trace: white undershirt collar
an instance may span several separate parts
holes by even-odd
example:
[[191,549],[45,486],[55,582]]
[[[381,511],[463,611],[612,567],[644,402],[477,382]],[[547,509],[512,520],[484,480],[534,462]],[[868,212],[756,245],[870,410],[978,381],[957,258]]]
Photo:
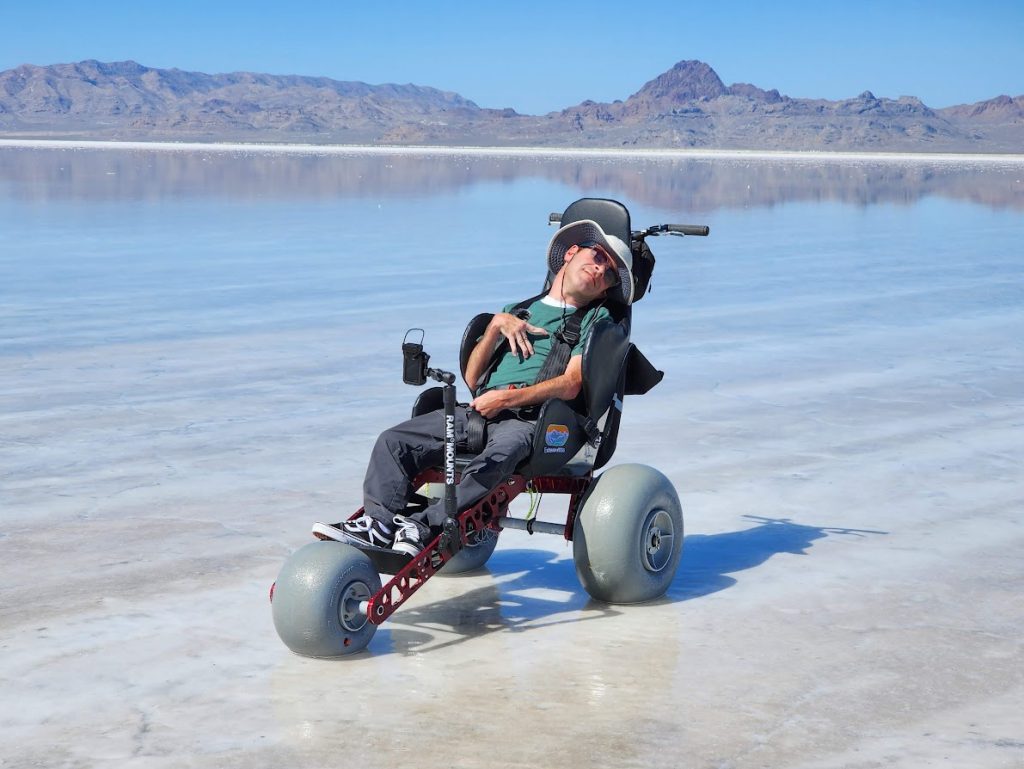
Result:
[[577,307],[560,300],[555,299],[546,294],[541,300],[544,304],[561,309],[577,309]]

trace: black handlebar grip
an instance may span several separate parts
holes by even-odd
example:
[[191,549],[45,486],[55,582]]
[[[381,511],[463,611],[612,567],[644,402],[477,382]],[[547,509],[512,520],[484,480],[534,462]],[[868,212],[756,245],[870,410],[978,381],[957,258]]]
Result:
[[703,225],[679,225],[671,224],[667,226],[667,231],[680,233],[691,236],[708,236],[710,232],[709,226]]

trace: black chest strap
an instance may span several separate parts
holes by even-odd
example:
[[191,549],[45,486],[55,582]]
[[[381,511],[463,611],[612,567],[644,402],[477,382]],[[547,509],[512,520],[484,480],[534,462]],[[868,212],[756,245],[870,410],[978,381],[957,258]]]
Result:
[[573,348],[580,342],[582,323],[591,308],[599,304],[595,302],[578,309],[566,319],[562,326],[553,333],[552,347],[534,383],[535,384],[560,376],[565,373]]

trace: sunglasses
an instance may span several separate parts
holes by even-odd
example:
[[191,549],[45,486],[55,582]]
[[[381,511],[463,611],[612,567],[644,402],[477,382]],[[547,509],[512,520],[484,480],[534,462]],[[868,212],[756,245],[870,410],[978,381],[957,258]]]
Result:
[[619,283],[617,264],[613,257],[612,258],[602,246],[594,242],[586,242],[579,244],[579,248],[587,248],[594,252],[593,260],[596,265],[604,268],[605,272],[605,279],[609,286],[613,286]]

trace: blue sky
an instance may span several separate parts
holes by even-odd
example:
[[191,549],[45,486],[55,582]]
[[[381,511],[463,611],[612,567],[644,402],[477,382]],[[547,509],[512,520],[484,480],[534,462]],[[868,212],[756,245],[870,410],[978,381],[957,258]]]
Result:
[[844,2],[691,2],[684,0],[521,2],[314,2],[183,0],[167,3],[44,0],[6,5],[0,35],[0,71],[26,63],[43,65],[93,58],[105,61],[132,59],[149,66],[213,72],[246,71],[324,76],[373,83],[413,83],[455,91],[485,107],[509,107],[536,115],[590,100],[624,99],[681,59],[700,59],[713,66],[725,83],[748,82],[796,97],[847,98],[868,89],[879,96],[917,95],[933,108],[977,101],[1003,94],[1024,95],[1024,1]]

